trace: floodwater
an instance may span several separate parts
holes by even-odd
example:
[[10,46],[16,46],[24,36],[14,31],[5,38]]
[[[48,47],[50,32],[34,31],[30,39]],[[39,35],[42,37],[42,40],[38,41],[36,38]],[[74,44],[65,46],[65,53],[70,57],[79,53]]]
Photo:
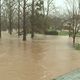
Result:
[[42,36],[36,37],[36,38],[32,40],[29,37],[26,42],[23,42],[20,37],[19,39],[14,36],[13,37],[5,34],[1,40],[0,41],[0,79],[3,80],[51,80],[51,79],[63,74],[64,74],[78,68],[80,68],[80,51],[74,50],[74,48],[72,46],[72,39],[67,36]]

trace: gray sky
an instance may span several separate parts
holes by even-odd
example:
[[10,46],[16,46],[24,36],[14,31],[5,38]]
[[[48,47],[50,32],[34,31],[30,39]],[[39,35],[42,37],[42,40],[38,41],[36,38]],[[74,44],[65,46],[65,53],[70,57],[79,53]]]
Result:
[[55,0],[55,4],[56,6],[61,8],[65,8],[65,0]]
[[[71,8],[69,8],[70,6],[69,5],[72,5],[73,0],[54,0],[54,5],[55,5],[55,7],[57,7],[58,10],[62,13],[65,13],[67,11],[67,7],[71,10]],[[75,3],[75,6],[78,8],[78,3]],[[45,8],[47,3],[47,0],[44,0],[45,1]],[[67,7],[66,7],[66,1],[69,1],[69,3],[67,3]],[[75,1],[78,2],[79,0],[74,0]],[[33,0],[29,0],[29,2]],[[71,1],[71,2],[70,1]]]

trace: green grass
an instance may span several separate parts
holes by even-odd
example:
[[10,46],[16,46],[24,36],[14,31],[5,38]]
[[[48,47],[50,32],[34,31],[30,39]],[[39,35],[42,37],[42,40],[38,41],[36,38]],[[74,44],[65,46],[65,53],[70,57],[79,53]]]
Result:
[[79,34],[78,32],[76,36],[79,37],[80,37],[80,31]]
[[58,31],[54,30],[49,30],[44,33],[47,35],[58,35]]
[[78,43],[76,43],[74,47],[75,47],[76,50],[80,50],[80,44]]
[[67,31],[61,31],[60,30],[59,35],[69,35],[69,32]]

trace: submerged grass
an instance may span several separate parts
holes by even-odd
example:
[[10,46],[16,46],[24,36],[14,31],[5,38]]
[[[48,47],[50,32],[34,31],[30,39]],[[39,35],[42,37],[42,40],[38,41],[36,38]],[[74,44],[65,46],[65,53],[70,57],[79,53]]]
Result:
[[75,47],[76,50],[80,50],[80,43],[76,43],[74,47]]
[[59,35],[65,35],[63,36],[69,35],[69,32],[67,31],[63,31],[59,32]]

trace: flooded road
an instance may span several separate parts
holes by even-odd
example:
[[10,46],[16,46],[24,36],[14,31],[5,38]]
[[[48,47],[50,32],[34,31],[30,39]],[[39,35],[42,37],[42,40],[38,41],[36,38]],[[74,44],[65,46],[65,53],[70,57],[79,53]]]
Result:
[[3,80],[49,80],[65,73],[69,72],[74,69],[80,68],[80,51],[74,50],[72,46],[71,39],[66,36],[46,36],[38,38],[36,38],[33,40],[32,41],[29,37],[26,42],[24,42],[20,39],[19,39],[14,36],[15,37],[8,36],[4,36],[0,41],[0,79]]

